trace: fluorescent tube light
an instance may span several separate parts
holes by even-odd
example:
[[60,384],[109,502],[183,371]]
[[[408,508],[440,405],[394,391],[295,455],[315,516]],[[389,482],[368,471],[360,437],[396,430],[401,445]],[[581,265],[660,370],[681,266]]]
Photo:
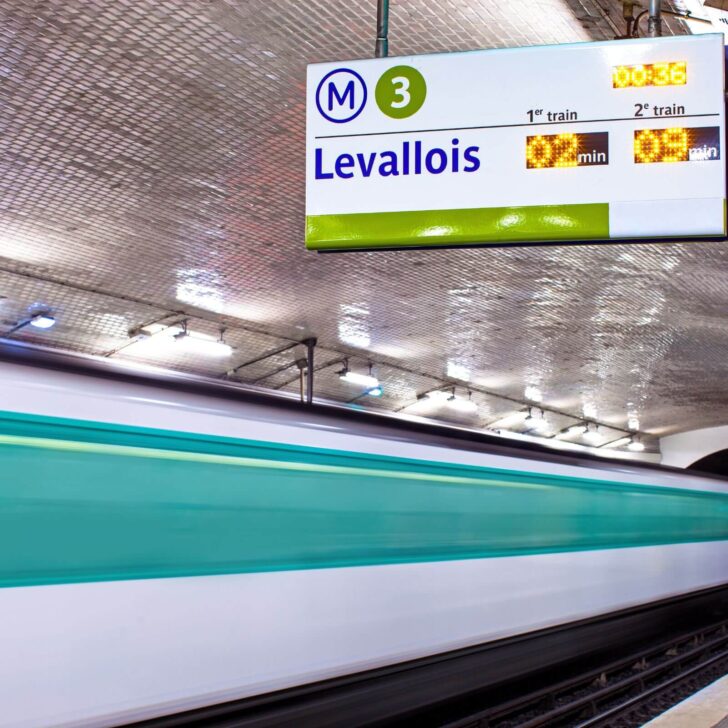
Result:
[[436,390],[431,392],[427,393],[426,398],[435,402],[446,405],[459,412],[464,413],[475,413],[478,409],[477,404],[471,400],[456,395],[449,391]]
[[367,375],[346,370],[339,375],[341,379],[349,383],[359,385],[371,390],[379,387],[379,382],[378,378],[372,375]]
[[224,342],[211,338],[205,338],[187,333],[182,333],[172,338],[176,347],[180,348],[189,353],[215,357],[223,357],[230,356],[232,352],[232,347]]
[[467,414],[476,412],[478,408],[477,404],[471,400],[456,396],[457,395],[452,395],[447,401],[448,405],[459,412]]
[[230,356],[233,348],[218,338],[202,334],[190,334],[185,327],[176,325],[174,326],[160,327],[152,325],[140,332],[144,336],[135,344],[144,349],[159,351],[165,354],[171,354],[182,351],[187,353],[220,358]]
[[33,326],[42,329],[48,329],[54,326],[56,322],[55,318],[51,315],[47,313],[39,313],[33,316],[32,316],[29,322]]
[[595,429],[587,428],[583,434],[583,439],[591,444],[596,444],[603,438],[599,432],[595,427]]
[[544,430],[548,428],[548,423],[542,413],[535,415],[531,412],[524,421],[524,424],[526,428],[539,432]]

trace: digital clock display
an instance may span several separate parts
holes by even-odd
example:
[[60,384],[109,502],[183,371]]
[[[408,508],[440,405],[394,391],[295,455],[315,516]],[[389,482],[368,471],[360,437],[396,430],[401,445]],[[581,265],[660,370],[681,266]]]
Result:
[[719,127],[685,128],[677,127],[662,129],[650,129],[634,130],[634,163],[665,163],[720,160],[720,138]]
[[612,74],[613,88],[620,88],[654,86],[678,86],[687,84],[687,64],[684,60],[675,62],[664,62],[652,64],[645,64],[629,66],[625,65],[614,67]]
[[526,142],[526,168],[531,169],[560,168],[604,165],[608,164],[608,133],[604,132],[594,133],[563,133],[555,135],[544,135],[528,136]]

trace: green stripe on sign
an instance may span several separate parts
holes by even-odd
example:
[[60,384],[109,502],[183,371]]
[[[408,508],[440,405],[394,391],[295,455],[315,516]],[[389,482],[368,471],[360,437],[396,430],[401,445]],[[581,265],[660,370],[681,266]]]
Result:
[[724,494],[471,466],[56,418],[0,412],[0,586],[10,586],[305,569],[510,556],[728,539],[728,495]]
[[605,203],[556,205],[369,213],[306,216],[306,244],[309,249],[323,250],[475,244],[480,243],[503,243],[605,239],[609,239],[609,205]]

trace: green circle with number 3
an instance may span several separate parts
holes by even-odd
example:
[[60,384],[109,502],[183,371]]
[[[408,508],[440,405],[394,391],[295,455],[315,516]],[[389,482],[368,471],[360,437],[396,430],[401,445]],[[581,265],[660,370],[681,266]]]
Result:
[[375,97],[377,105],[384,114],[392,118],[399,119],[410,117],[421,108],[425,100],[427,90],[424,78],[420,72],[413,67],[401,65],[390,68],[382,75],[377,83],[375,91]]

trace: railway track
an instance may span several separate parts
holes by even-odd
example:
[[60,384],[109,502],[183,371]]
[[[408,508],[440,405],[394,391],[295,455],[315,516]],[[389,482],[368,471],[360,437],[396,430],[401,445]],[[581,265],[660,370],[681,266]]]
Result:
[[579,675],[535,691],[442,724],[448,728],[593,728],[607,726],[614,728],[636,727],[728,672],[728,619],[665,641]]
[[629,609],[457,651],[289,689],[159,717],[133,724],[139,728],[288,728],[292,726],[315,726],[319,728],[475,728],[512,728],[528,726],[608,726],[612,728],[638,726],[728,671],[728,587],[722,586]]

